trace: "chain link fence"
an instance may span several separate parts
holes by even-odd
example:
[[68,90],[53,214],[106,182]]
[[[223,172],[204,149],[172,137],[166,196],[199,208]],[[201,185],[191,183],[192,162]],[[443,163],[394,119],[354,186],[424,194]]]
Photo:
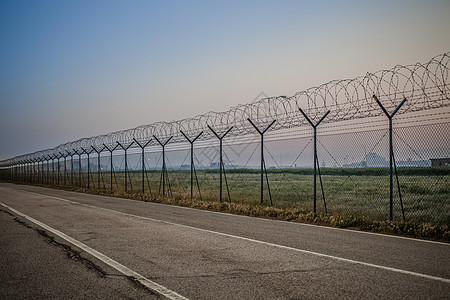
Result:
[[450,129],[450,111],[447,107],[418,113],[403,114],[393,121],[393,172],[391,188],[389,130],[386,118],[380,117],[367,118],[354,122],[325,122],[317,127],[317,159],[314,158],[314,140],[313,129],[308,124],[283,130],[268,131],[264,137],[263,154],[265,159],[261,160],[261,142],[259,134],[223,138],[222,162],[222,172],[220,166],[219,138],[194,142],[193,166],[191,162],[191,149],[189,143],[168,143],[163,157],[161,146],[153,144],[145,148],[133,147],[126,149],[117,146],[113,151],[87,151],[62,157],[54,157],[1,169],[1,179],[37,184],[80,187],[88,189],[118,191],[136,194],[142,193],[154,198],[166,198],[189,199],[218,202],[222,192],[222,201],[239,204],[268,206],[334,216],[357,217],[378,221],[389,220],[414,224],[450,225],[450,144],[448,136]]

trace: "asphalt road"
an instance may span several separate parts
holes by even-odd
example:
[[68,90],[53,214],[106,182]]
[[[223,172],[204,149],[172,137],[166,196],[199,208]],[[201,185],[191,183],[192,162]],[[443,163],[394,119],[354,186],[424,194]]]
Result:
[[450,244],[411,239],[317,226],[252,218],[137,201],[75,193],[29,186],[1,183],[0,188],[0,293],[3,298],[124,298],[144,299],[168,298],[211,299],[279,299],[382,298],[387,299],[450,298]]

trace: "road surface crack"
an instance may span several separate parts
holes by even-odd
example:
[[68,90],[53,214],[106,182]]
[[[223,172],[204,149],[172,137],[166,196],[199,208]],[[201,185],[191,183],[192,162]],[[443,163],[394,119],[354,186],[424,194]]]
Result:
[[84,264],[87,268],[95,271],[99,273],[101,277],[105,277],[108,275],[101,267],[97,265],[93,262],[92,261],[81,256],[79,252],[75,250],[71,247],[65,244],[57,242],[52,236],[48,235],[46,231],[40,229],[34,228],[34,230],[44,237],[46,241],[52,245],[59,247],[65,250],[66,253],[68,258],[74,260],[78,261]]
[[0,211],[4,212],[14,218],[13,220],[19,224],[35,231],[41,236],[43,237],[46,242],[54,246],[62,248],[66,254],[69,259],[77,261],[81,263],[89,269],[94,271],[98,273],[102,278],[124,278],[128,280],[137,287],[145,290],[149,293],[155,296],[160,297],[160,295],[156,293],[141,283],[136,277],[119,274],[110,274],[106,272],[99,266],[92,261],[88,259],[81,256],[80,252],[74,249],[68,245],[61,243],[57,241],[44,230],[39,229],[31,226],[18,218],[13,214],[7,211],[0,209]]
[[11,217],[15,217],[15,215],[10,212],[6,210],[0,209],[0,211],[5,213],[11,216]]

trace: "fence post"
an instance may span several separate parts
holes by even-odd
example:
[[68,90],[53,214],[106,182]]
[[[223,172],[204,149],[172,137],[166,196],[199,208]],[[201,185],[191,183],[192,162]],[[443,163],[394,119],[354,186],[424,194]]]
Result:
[[[144,182],[145,174],[145,162],[144,157],[145,153],[144,152],[144,148],[153,140],[151,139],[144,144],[139,143],[135,138],[133,138],[134,142],[141,148],[142,152],[141,151],[142,167],[142,192],[144,195],[145,191],[145,186]],[[149,184],[150,194],[151,196],[151,189]]]
[[[185,138],[187,139],[191,146],[190,149],[191,149],[191,153],[190,172],[190,197],[192,201],[193,195],[193,177],[194,165],[193,150],[194,152],[193,146],[194,142],[202,135],[203,131],[198,134],[193,140],[190,140],[183,131],[180,130],[180,131]],[[197,186],[198,184],[198,179],[197,181]],[[200,193],[200,188],[199,191]]]
[[[225,136],[232,130],[233,126],[232,126],[221,136],[220,136],[208,125],[207,124],[208,127],[219,140],[219,148],[220,164],[219,168],[220,178],[220,202],[222,202],[222,185],[223,187],[222,180],[222,173],[224,170],[223,157],[222,152],[222,141]],[[229,202],[231,202],[230,196],[228,192]],[[227,191],[228,189],[228,184],[227,186]]]
[[98,156],[97,157],[97,175],[98,187],[97,187],[100,191],[100,178],[101,174],[100,159],[100,153],[105,149],[105,145],[101,150],[97,150],[94,146],[91,145],[92,149],[96,152]]
[[113,188],[113,156],[112,154],[114,150],[118,147],[120,146],[118,145],[114,146],[116,147],[110,148],[104,144],[103,145],[110,153],[110,167],[111,165],[110,174],[110,189],[112,192]]
[[78,163],[79,172],[77,173],[79,173],[78,186],[81,187],[82,178],[81,175],[81,154],[82,156],[83,152],[78,152],[78,151],[74,149],[75,154],[77,154],[79,158]]
[[[328,110],[316,124],[312,123],[311,119],[309,118],[301,108],[299,108],[300,111],[307,120],[314,130],[314,214],[316,214],[317,191],[317,169],[318,165],[317,148],[317,128],[318,126],[325,118],[330,112],[330,110]],[[322,191],[322,195],[324,200],[325,211],[327,212],[326,207],[325,197]],[[319,171],[319,175],[320,177],[320,173]]]
[[52,177],[51,175],[52,181],[52,185],[56,184],[55,183],[55,174],[54,163],[55,155],[51,155],[52,167]]
[[[260,131],[256,125],[249,119],[251,118],[247,118],[247,119],[260,135],[261,137],[261,175],[260,182],[261,186],[260,189],[261,205],[263,202],[263,182],[264,176],[263,176],[265,167],[264,154],[264,150],[263,152],[264,146],[264,142],[263,138],[264,134],[276,121],[277,120],[273,120],[263,131]],[[272,205],[271,193],[270,195],[270,188],[268,185],[270,200]],[[266,178],[267,176],[267,170],[266,172]]]
[[163,151],[162,157],[163,159],[162,172],[162,179],[163,195],[164,198],[165,194],[165,183],[166,177],[165,177],[167,170],[166,171],[165,156],[165,147],[173,137],[172,135],[165,143],[162,143],[154,134],[153,136],[162,147]]
[[88,167],[88,183],[87,188],[90,189],[90,154],[91,154],[93,150],[88,151],[85,149],[81,147],[82,151],[87,154],[88,159],[87,163]]
[[42,166],[42,159],[43,158],[39,157],[37,159],[37,173],[38,171],[37,182],[40,184],[42,184],[42,167],[40,167],[40,165]]
[[67,153],[69,157],[70,155],[71,159],[71,176],[70,185],[73,186],[73,155],[75,154],[73,154],[67,150],[65,150]]
[[59,187],[60,183],[60,159],[61,157],[57,155],[54,156],[57,157],[57,184]]
[[63,184],[65,187],[66,183],[66,174],[67,176],[66,171],[66,155],[65,157],[64,153],[60,152],[58,153],[60,154],[63,159],[64,157],[64,174],[63,178],[64,177]]
[[119,146],[125,151],[125,192],[127,192],[127,178],[128,174],[127,161],[127,150],[131,147],[134,142],[134,141],[132,142],[127,146],[126,147],[122,145],[122,144],[117,141],[116,141]]
[[46,183],[49,184],[50,184],[50,178],[49,180],[50,173],[49,166],[49,162],[51,158],[52,157],[48,156],[46,161],[47,173],[46,179],[47,179]]
[[24,162],[24,182],[28,182],[29,174],[29,168],[28,159],[25,159]]
[[[388,118],[389,120],[389,145],[390,151],[389,149],[390,165],[390,221],[394,220],[393,219],[393,155],[394,157],[393,150],[392,127],[392,119],[397,112],[406,101],[408,99],[404,98],[403,100],[397,107],[391,115],[387,111],[375,95],[373,95],[373,97],[376,102]],[[405,219],[402,200],[401,198],[401,194],[399,194],[400,198],[400,201],[402,208],[403,219],[406,220]],[[398,188],[400,192],[400,188],[398,184]],[[396,171],[396,175],[398,176],[397,173]]]

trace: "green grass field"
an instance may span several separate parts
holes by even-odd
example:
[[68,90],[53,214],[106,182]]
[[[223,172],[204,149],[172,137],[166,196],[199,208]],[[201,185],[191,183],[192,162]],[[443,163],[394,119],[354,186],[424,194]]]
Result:
[[[321,169],[323,187],[328,215],[364,218],[379,221],[389,220],[389,170],[385,168],[337,169]],[[450,226],[450,168],[400,168],[398,172],[404,212],[406,222],[413,224],[429,223],[435,225]],[[264,180],[264,198],[263,205],[281,209],[294,210],[309,213],[313,211],[313,187],[313,169],[270,169]],[[252,205],[260,205],[260,170],[244,169],[227,170],[227,179],[231,201],[235,204]],[[197,175],[202,200],[208,202],[219,202],[219,170],[198,170]],[[170,184],[170,195],[166,190],[166,197],[177,199],[190,199],[190,171],[172,171],[168,172]],[[144,179],[145,194],[151,194],[153,198],[162,198],[161,171],[146,171]],[[127,193],[142,193],[142,171],[131,171],[128,176]],[[394,194],[393,207],[394,221],[403,222],[403,217],[396,179],[394,175]],[[112,184],[113,191],[125,191],[125,172],[114,172]],[[318,176],[317,179],[317,213],[325,214],[325,206]],[[100,189],[109,190],[111,186],[110,172],[103,172],[100,177]],[[87,173],[82,173],[80,184],[78,172],[73,174],[74,186],[87,187],[88,177]],[[89,175],[90,189],[98,189],[98,174],[94,171]],[[224,177],[222,194],[224,201],[228,201],[228,194]],[[193,197],[199,201],[200,197],[195,179]],[[272,199],[271,203],[267,186],[268,177]],[[70,184],[70,173],[66,178],[66,183]],[[59,179],[60,184],[64,183],[62,173]]]

